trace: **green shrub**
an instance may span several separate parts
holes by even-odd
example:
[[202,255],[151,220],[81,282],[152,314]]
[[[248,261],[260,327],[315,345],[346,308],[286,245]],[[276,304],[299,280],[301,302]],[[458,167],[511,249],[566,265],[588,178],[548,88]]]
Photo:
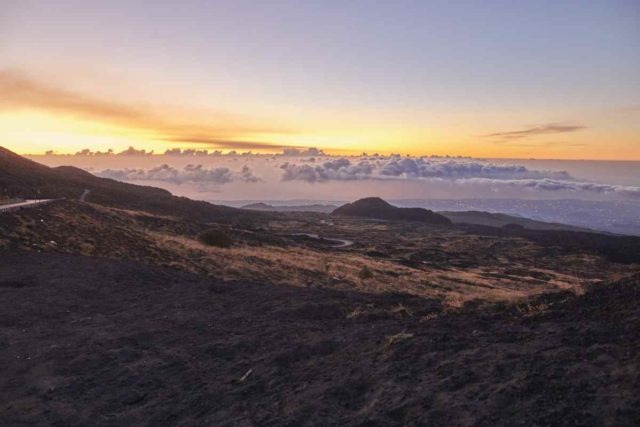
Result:
[[199,235],[199,240],[205,245],[223,248],[227,248],[232,246],[233,242],[232,238],[228,234],[222,230],[216,229],[210,229],[205,231]]
[[365,265],[361,270],[359,273],[359,277],[362,281],[373,278],[373,272],[369,267]]

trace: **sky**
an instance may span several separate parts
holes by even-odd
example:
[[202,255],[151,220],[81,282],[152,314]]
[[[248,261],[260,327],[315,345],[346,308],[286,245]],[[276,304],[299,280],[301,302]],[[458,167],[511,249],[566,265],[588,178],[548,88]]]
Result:
[[0,144],[21,154],[72,153],[84,149],[121,151],[130,146],[162,153],[169,148],[249,151],[274,154],[288,147],[316,147],[336,156],[362,153],[471,156],[486,158],[640,160],[640,4],[637,0],[575,1],[314,1],[58,1],[3,0],[0,13]]

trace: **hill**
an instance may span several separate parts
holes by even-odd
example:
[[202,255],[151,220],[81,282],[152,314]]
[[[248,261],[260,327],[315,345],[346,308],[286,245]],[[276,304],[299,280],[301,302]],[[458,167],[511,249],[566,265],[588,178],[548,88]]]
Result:
[[392,205],[380,198],[373,197],[358,200],[352,203],[341,206],[333,211],[332,215],[357,217],[386,220],[407,221],[414,221],[438,225],[451,225],[451,221],[447,218],[430,210],[419,208],[400,208]]
[[302,205],[288,205],[276,206],[266,203],[260,202],[245,205],[241,207],[243,209],[276,212],[309,212],[330,213],[335,210],[337,206],[333,205],[318,204]]
[[177,216],[190,219],[204,221],[215,219],[241,220],[255,217],[259,214],[228,207],[215,205],[202,201],[195,201],[187,198],[174,196],[167,190],[149,186],[143,186],[125,183],[106,178],[97,177],[79,168],[68,166],[51,168],[23,157],[0,146],[0,193],[9,198],[59,198],[80,199],[84,193],[86,201],[112,207],[147,211],[159,214]]
[[438,213],[448,218],[455,224],[471,224],[495,227],[502,227],[512,225],[518,225],[531,230],[558,230],[583,231],[594,232],[590,229],[564,224],[539,221],[517,216],[500,213],[492,213],[481,211],[443,211]]

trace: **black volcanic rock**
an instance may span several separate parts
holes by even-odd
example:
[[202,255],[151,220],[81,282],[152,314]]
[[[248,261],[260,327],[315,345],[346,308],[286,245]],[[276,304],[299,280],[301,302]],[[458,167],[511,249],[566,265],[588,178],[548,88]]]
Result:
[[[13,251],[0,254],[0,364],[2,368],[0,426],[61,425],[290,425],[471,425],[492,426],[637,425],[640,418],[640,276],[616,282],[595,285],[580,296],[565,292],[488,306],[478,303],[453,311],[432,300],[406,294],[373,294],[342,290],[223,281],[129,261],[59,254]],[[398,306],[414,314],[399,319]],[[355,313],[359,316],[349,319],[344,313]]]
[[341,206],[333,211],[332,215],[350,216],[357,217],[387,220],[414,221],[438,225],[452,225],[451,221],[447,218],[430,210],[419,208],[400,208],[392,205],[380,198],[376,197],[369,197]]

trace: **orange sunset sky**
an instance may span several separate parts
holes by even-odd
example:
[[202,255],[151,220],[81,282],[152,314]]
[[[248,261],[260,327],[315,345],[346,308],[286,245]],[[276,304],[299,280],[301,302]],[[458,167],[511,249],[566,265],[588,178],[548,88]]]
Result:
[[319,147],[332,154],[381,153],[456,155],[482,157],[640,160],[640,39],[638,3],[628,1],[548,3],[498,2],[489,11],[479,2],[339,2],[149,2],[9,1],[0,13],[0,145],[24,154],[73,153],[82,149],[120,151],[130,146],[160,152],[172,147],[263,152],[279,152],[285,147]]

